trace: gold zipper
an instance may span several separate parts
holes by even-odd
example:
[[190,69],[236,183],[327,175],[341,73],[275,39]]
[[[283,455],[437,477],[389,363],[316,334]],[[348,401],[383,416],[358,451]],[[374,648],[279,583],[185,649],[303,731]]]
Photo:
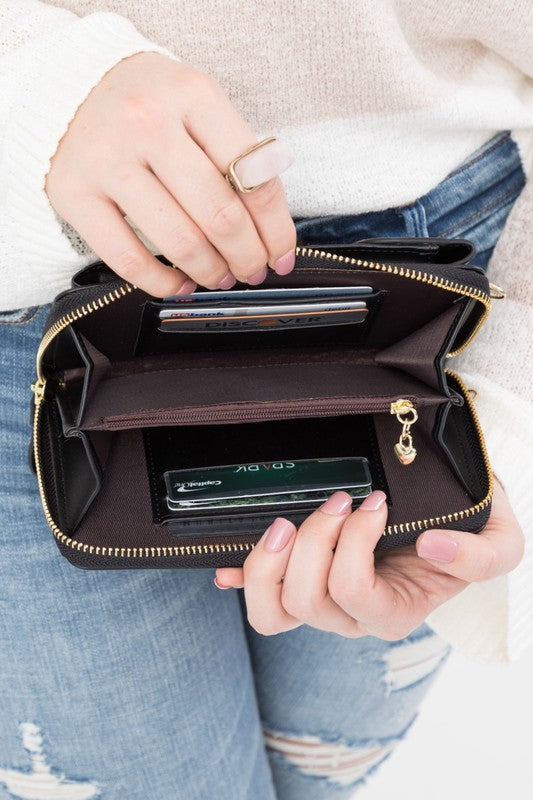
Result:
[[[131,293],[137,287],[126,282],[116,289],[59,318],[44,334],[37,352],[37,379],[31,388],[34,393],[35,408],[33,430],[33,446],[37,479],[41,501],[46,520],[55,538],[64,545],[78,551],[93,555],[120,558],[149,558],[251,551],[257,542],[245,542],[136,548],[124,547],[110,547],[91,545],[75,539],[62,532],[52,517],[46,496],[40,458],[39,440],[42,405],[45,399],[46,382],[42,372],[42,357],[48,346],[59,333],[77,320],[87,316]],[[452,282],[419,270],[346,257],[321,250],[314,250],[303,247],[296,247],[296,255],[309,256],[331,260],[385,272],[416,280],[481,301],[485,307],[485,311],[467,341],[450,355],[457,355],[471,342],[485,320],[490,309],[491,298],[487,293]],[[382,535],[391,535],[407,532],[424,530],[428,528],[464,519],[486,508],[491,499],[493,491],[493,477],[482,431],[472,400],[463,382],[455,372],[446,370],[459,383],[472,415],[478,435],[489,480],[489,490],[483,500],[464,510],[431,518],[387,526]],[[392,406],[391,413],[398,413]]]
[[451,291],[480,301],[486,307],[484,311],[467,340],[457,349],[447,354],[447,359],[457,355],[466,349],[475,337],[486,320],[491,307],[491,295],[479,289],[472,288],[416,269],[394,265],[378,263],[336,254],[326,251],[303,247],[296,247],[296,255],[324,258],[329,260],[380,271],[423,282],[447,291]]

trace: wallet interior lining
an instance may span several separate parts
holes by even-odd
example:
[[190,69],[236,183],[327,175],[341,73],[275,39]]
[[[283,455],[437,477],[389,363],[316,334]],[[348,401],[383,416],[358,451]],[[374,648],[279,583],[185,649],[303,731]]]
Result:
[[374,365],[362,365],[332,359],[322,364],[318,371],[314,362],[263,366],[192,368],[151,373],[137,373],[102,381],[88,404],[81,426],[85,431],[120,427],[121,418],[127,428],[130,417],[144,416],[143,425],[163,424],[157,417],[173,412],[177,416],[181,408],[190,410],[212,408],[214,415],[220,408],[223,418],[227,417],[227,407],[234,404],[236,408],[236,421],[240,404],[247,404],[251,409],[260,408],[267,417],[269,408],[279,415],[279,405],[286,401],[294,405],[311,406],[315,400],[317,408],[327,400],[345,399],[361,412],[370,411],[380,402],[385,407],[400,397],[412,398],[416,405],[442,403],[447,398],[415,378],[397,369]]
[[[170,546],[187,539],[184,531],[183,539],[169,533],[165,525],[159,525],[153,522],[150,489],[141,430],[126,430],[113,433],[113,445],[101,490],[93,504],[90,517],[82,521],[79,528],[79,538],[88,544],[105,545],[121,540],[125,547],[154,546]],[[436,408],[429,407],[421,410],[416,433],[418,456],[408,469],[399,463],[393,451],[397,422],[389,414],[375,414],[372,418],[378,440],[391,503],[389,514],[389,524],[421,519],[420,508],[433,508],[437,514],[446,514],[468,508],[472,502],[471,497],[459,483],[450,479],[449,466],[444,456],[432,439],[431,432],[435,423]],[[309,418],[308,457],[320,456],[323,452],[321,439],[316,434],[319,420]],[[347,434],[346,417],[336,417],[333,422],[346,442],[345,455],[359,455],[356,438],[352,442]],[[254,439],[260,451],[261,441],[259,422]],[[234,434],[230,426],[222,426],[230,437]],[[189,534],[194,538],[194,523],[190,523]],[[131,485],[138,487],[132,501]],[[207,451],[206,455],[209,459],[214,454]],[[227,535],[219,537],[220,541],[227,539]],[[281,441],[280,456],[284,453]],[[131,506],[135,502],[134,514]],[[269,430],[265,427],[265,437]]]
[[[379,324],[372,324],[361,343],[323,346],[269,348],[247,351],[203,350],[201,337],[197,349],[158,356],[133,356],[144,302],[150,298],[137,290],[121,301],[120,325],[113,305],[77,321],[75,331],[85,336],[91,352],[100,353],[97,385],[85,386],[87,405],[81,419],[81,427],[109,441],[109,452],[102,477],[102,489],[92,504],[90,517],[79,524],[80,538],[90,544],[106,544],[93,538],[110,529],[110,541],[117,538],[117,528],[126,546],[163,546],[175,543],[175,538],[153,522],[141,426],[158,425],[157,413],[167,409],[220,408],[223,403],[247,404],[267,410],[285,399],[300,403],[339,398],[352,400],[360,415],[371,412],[371,402],[382,397],[384,409],[371,415],[382,456],[392,502],[389,523],[420,519],[420,508],[437,508],[439,514],[460,511],[472,505],[472,497],[456,478],[444,453],[433,438],[438,409],[448,399],[440,383],[441,367],[437,362],[465,302],[451,292],[428,290],[422,281],[402,280],[391,274],[332,267],[301,269],[282,277],[270,273],[265,286],[295,286],[368,284],[385,295],[379,309]],[[420,418],[411,431],[418,456],[408,467],[401,465],[393,451],[402,429],[386,404],[402,395],[415,399]],[[149,414],[138,429],[101,433],[113,417],[116,429],[140,412]],[[134,515],[126,512],[131,500],[131,480],[140,487]],[[80,384],[84,367],[72,366],[73,383]],[[320,438],[309,437],[317,457],[323,453]],[[221,432],[235,436],[235,425],[220,423]],[[334,415],[332,424],[341,425],[345,417]],[[313,416],[309,429],[321,422]],[[297,415],[303,419],[306,411],[301,408]],[[353,455],[358,455],[355,441]]]

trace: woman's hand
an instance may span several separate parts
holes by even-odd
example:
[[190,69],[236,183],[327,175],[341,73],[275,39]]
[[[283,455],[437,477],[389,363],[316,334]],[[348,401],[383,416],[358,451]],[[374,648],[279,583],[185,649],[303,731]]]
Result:
[[[155,53],[139,53],[118,63],[105,75],[81,105],[54,155],[44,188],[53,207],[116,273],[154,296],[168,297],[193,291],[196,283],[209,288],[229,288],[238,279],[256,285],[265,278],[268,264],[280,274],[288,273],[294,264],[296,233],[279,176],[250,193],[236,193],[223,176],[232,159],[258,142],[256,137],[215,80],[188,65]],[[181,269],[168,268],[153,256],[123,217],[127,216],[159,251]]]
[[428,531],[420,535],[415,545],[373,552],[386,524],[387,513],[384,493],[376,491],[352,514],[351,499],[346,492],[335,492],[323,506],[308,517],[298,530],[288,521],[278,517],[247,558],[242,568],[218,568],[215,581],[221,588],[244,587],[249,622],[260,634],[269,635],[292,629],[303,623],[350,638],[372,635],[385,640],[397,640],[405,637],[422,623],[430,612],[473,582],[486,580],[508,572],[517,566],[523,555],[524,537],[502,488],[496,484],[489,523],[480,534],[456,531]]

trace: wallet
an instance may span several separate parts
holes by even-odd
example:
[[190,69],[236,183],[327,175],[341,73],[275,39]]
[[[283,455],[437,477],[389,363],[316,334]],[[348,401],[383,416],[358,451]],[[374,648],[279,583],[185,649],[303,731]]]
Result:
[[[284,329],[266,327],[249,330],[161,332],[156,311],[165,303],[117,277],[102,261],[89,265],[74,276],[71,288],[54,298],[37,354],[37,378],[33,386],[33,436],[29,456],[36,475],[45,517],[62,555],[77,567],[92,569],[239,567],[278,513],[275,506],[199,507],[174,514],[165,502],[164,472],[210,466],[306,459],[365,457],[373,488],[387,493],[388,521],[376,549],[410,546],[428,528],[450,528],[478,533],[489,518],[494,481],[482,433],[470,394],[459,376],[448,367],[450,357],[467,347],[489,315],[491,289],[483,270],[470,263],[475,251],[468,240],[421,239],[371,239],[352,243],[297,246],[295,270],[282,277],[270,270],[261,288],[370,287],[364,320],[358,324],[336,324]],[[298,526],[314,508],[302,505],[283,514]],[[251,287],[237,283],[230,292]]]

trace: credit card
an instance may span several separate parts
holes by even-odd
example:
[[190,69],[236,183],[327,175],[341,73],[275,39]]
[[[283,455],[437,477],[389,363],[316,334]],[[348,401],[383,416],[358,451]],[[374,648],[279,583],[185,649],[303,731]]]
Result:
[[168,302],[175,306],[198,304],[214,305],[223,304],[242,305],[263,304],[267,302],[292,302],[300,300],[310,302],[334,299],[351,299],[372,294],[374,290],[369,286],[346,286],[344,287],[321,287],[252,289],[228,291],[217,290],[205,291],[196,291],[190,294],[171,298],[166,298],[163,302]]
[[159,320],[159,330],[165,333],[184,332],[208,332],[270,330],[280,330],[294,328],[309,328],[328,325],[362,324],[368,312],[365,302],[348,303],[351,307],[345,308],[342,304],[337,304],[340,308],[328,308],[321,311],[310,305],[306,306],[307,310],[302,310],[303,306],[286,307],[282,312],[271,313],[271,307],[232,309],[216,309],[214,314],[212,309],[206,314],[196,308],[190,313],[180,311],[172,316]]
[[272,462],[223,465],[191,469],[166,471],[163,475],[166,487],[168,502],[174,504],[189,503],[194,500],[205,500],[253,497],[264,495],[278,495],[301,492],[326,491],[342,488],[368,488],[372,483],[367,459],[363,457],[347,457],[345,458],[307,459]]
[[327,312],[287,314],[275,316],[248,316],[215,318],[209,317],[185,318],[160,321],[159,330],[165,333],[188,332],[210,332],[237,331],[278,330],[300,328],[313,328],[321,326],[333,326],[362,323],[366,317],[367,309],[357,309],[339,312]]
[[256,495],[245,497],[239,497],[175,503],[168,499],[168,506],[170,510],[177,512],[220,509],[225,508],[233,508],[268,505],[279,506],[298,505],[317,506],[326,501],[333,491],[337,488],[343,489],[355,500],[360,502],[371,493],[371,486],[354,487],[344,486],[310,492],[289,492],[284,494],[266,495]]
[[269,305],[233,307],[235,306],[200,307],[168,309],[159,310],[159,318],[164,321],[185,318],[191,318],[251,316],[259,316],[304,313],[326,311],[341,311],[355,309],[366,309],[366,303],[362,301],[341,301],[343,302],[319,303],[307,303],[287,305]]

